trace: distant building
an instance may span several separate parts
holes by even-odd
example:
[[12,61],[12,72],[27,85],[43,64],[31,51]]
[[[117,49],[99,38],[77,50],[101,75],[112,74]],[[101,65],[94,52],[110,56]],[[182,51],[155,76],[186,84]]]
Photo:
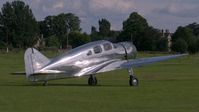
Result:
[[171,32],[167,29],[165,30],[162,29],[161,34],[163,38],[167,38],[168,42],[168,51],[171,52],[172,38],[173,33],[169,33]]

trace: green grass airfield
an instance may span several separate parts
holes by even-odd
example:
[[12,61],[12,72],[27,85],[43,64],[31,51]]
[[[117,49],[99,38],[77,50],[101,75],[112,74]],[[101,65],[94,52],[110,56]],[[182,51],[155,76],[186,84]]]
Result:
[[[130,87],[127,80],[129,80],[127,70],[120,70],[97,75],[98,81],[98,86],[87,86],[87,77],[74,78],[50,81],[47,86],[42,86],[42,82],[35,85],[26,80],[24,76],[9,75],[10,73],[24,70],[23,53],[20,53],[0,54],[0,112],[199,112],[199,55],[192,55],[179,58],[134,69],[134,71],[140,82],[139,87]],[[139,53],[138,57],[155,56],[163,54]],[[52,57],[56,53],[46,53],[47,55]]]

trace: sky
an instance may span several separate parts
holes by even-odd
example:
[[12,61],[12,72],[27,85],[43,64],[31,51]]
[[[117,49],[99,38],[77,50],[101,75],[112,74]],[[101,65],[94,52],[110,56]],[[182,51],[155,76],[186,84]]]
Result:
[[[98,28],[98,21],[103,18],[104,18],[110,21],[112,30],[122,30],[122,22],[127,19],[132,12],[137,12],[145,18],[146,18],[150,26],[160,29],[168,29],[172,32],[174,32],[178,26],[184,26],[191,23],[195,22],[199,22],[199,0],[24,0],[25,3],[29,5],[32,10],[34,15],[37,20],[44,20],[45,17],[49,15],[56,15],[60,13],[73,13],[80,18],[82,31],[85,32],[90,33],[91,26],[94,26]],[[12,0],[0,0],[0,8],[8,1],[14,1]]]

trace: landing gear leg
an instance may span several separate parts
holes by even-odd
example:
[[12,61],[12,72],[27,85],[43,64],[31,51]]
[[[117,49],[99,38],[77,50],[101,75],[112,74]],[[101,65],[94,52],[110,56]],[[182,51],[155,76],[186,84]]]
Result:
[[133,69],[131,68],[128,69],[129,77],[129,85],[132,86],[138,86],[139,82],[138,80],[133,73]]
[[48,84],[48,82],[46,81],[44,81],[43,86],[47,86]]
[[97,85],[97,77],[96,79],[95,75],[91,74],[93,75],[90,75],[89,79],[88,77],[88,85],[93,85],[93,86]]

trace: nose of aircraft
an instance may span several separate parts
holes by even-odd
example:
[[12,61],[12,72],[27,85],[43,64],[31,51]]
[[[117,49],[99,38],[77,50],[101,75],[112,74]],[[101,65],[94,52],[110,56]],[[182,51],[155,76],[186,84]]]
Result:
[[127,52],[128,58],[132,58],[135,59],[136,58],[137,50],[135,46],[132,42],[125,42],[124,46],[125,46]]
[[124,54],[126,58],[126,59],[133,58],[133,59],[136,58],[137,49],[136,49],[135,45],[131,42],[121,42],[117,44],[121,46],[120,47],[121,51],[119,51],[123,53],[121,54]]

